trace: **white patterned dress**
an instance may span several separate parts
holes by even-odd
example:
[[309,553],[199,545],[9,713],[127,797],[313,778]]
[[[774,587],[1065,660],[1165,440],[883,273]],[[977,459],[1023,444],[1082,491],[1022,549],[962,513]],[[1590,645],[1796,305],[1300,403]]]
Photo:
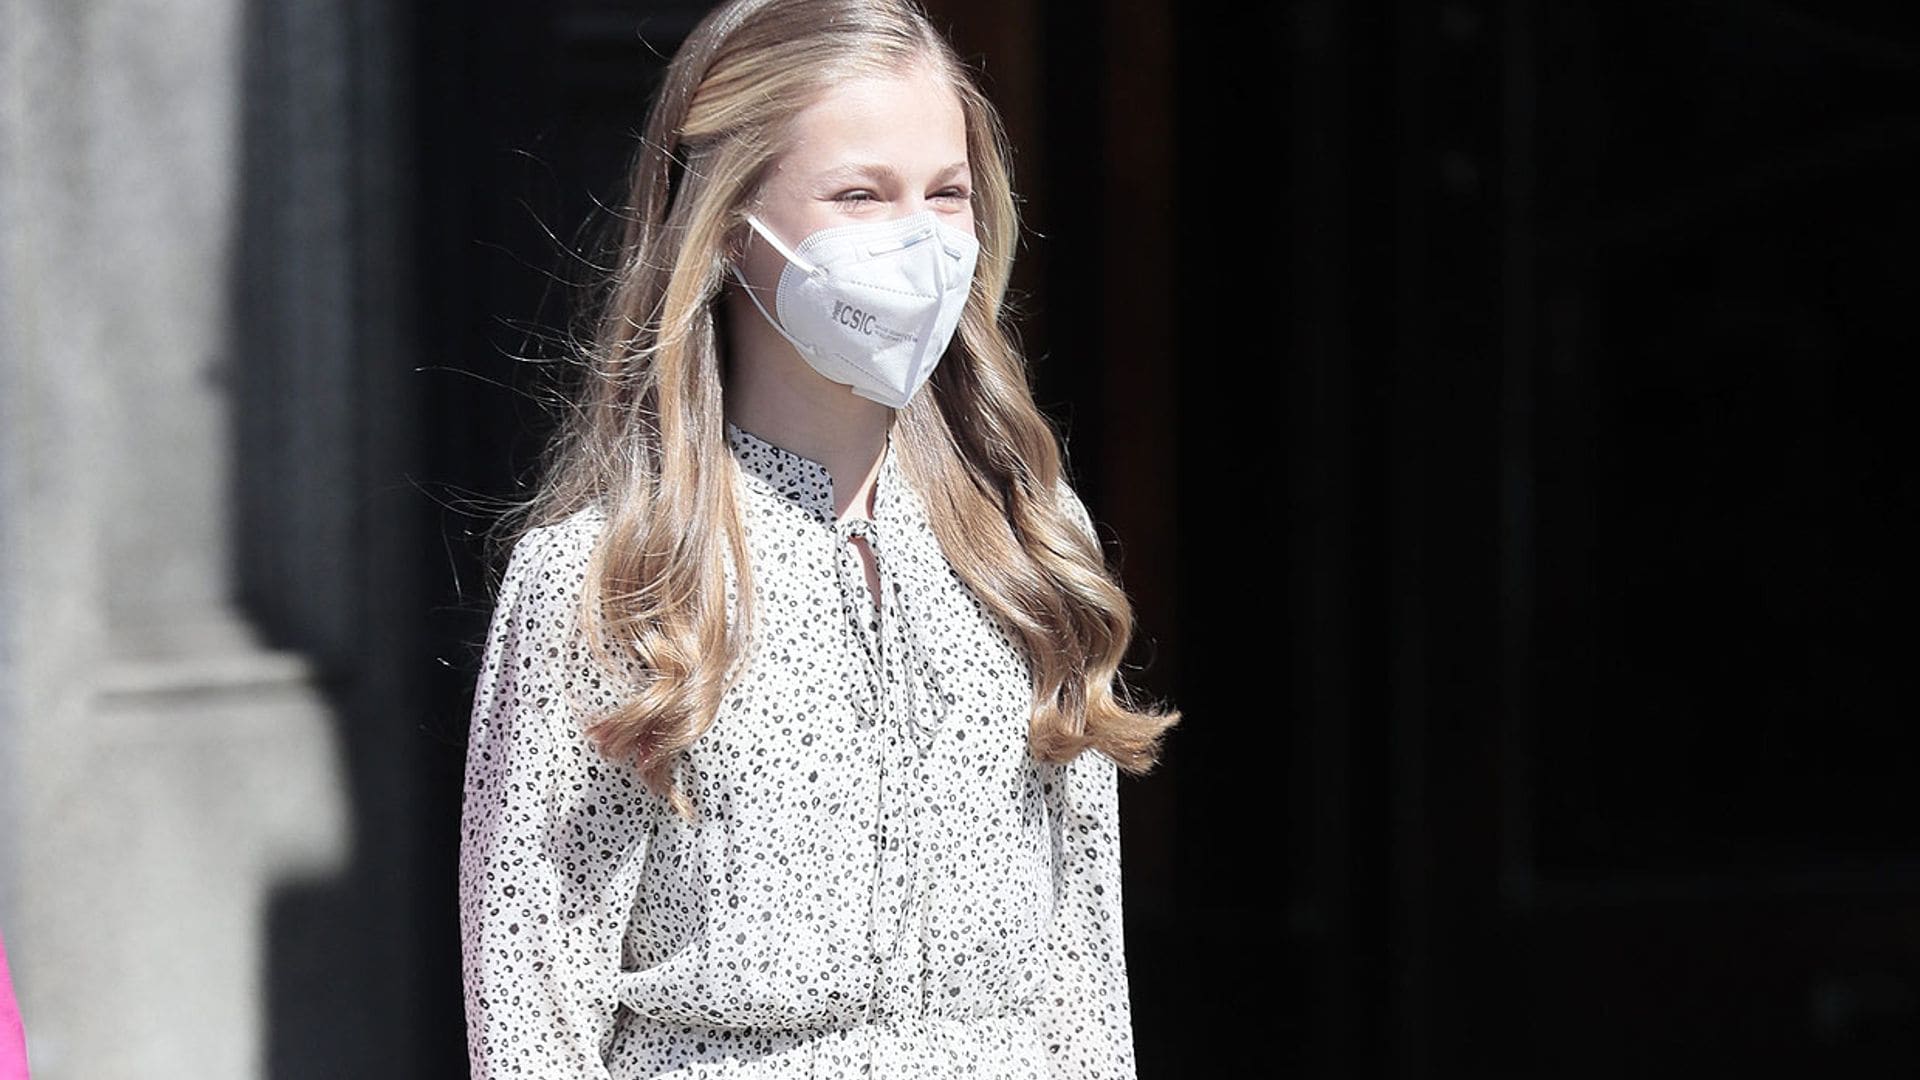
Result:
[[[951,571],[889,443],[877,480],[872,518],[837,518],[828,469],[727,422],[753,569],[760,642],[712,726],[690,750],[678,774],[698,820],[683,822],[628,769],[598,756],[581,731],[586,716],[613,702],[619,685],[593,673],[573,615],[602,515],[594,508],[525,535],[513,551],[499,589],[473,703],[461,819],[459,900],[469,1055],[475,1080],[814,1077],[1122,1080],[1136,1075],[1122,925],[1117,766],[1095,749],[1062,766],[1035,761],[1026,747],[1031,685],[1023,646]],[[852,536],[865,536],[876,560],[884,606],[877,607]],[[1064,482],[1061,490],[1090,534],[1085,508]]]

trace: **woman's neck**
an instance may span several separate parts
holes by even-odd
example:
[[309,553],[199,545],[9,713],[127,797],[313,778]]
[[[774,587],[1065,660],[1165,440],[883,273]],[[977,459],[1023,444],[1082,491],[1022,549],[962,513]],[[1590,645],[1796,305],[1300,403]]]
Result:
[[895,409],[855,394],[849,386],[824,378],[791,345],[769,326],[749,300],[729,288],[725,298],[726,338],[730,348],[723,394],[726,417],[740,427],[773,444],[825,466],[833,478],[836,510],[839,517],[871,516],[872,490],[895,417]]

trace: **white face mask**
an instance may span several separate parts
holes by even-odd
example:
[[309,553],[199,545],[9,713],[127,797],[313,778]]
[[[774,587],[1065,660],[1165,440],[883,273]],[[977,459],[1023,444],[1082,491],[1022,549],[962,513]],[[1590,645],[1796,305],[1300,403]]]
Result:
[[[974,236],[941,222],[933,211],[925,210],[901,218],[825,228],[811,234],[792,250],[751,214],[746,220],[786,258],[776,293],[777,320],[747,288],[754,305],[823,377],[850,386],[853,392],[896,409],[904,408],[932,372],[955,331],[969,294],[979,246]],[[736,264],[732,271],[746,288],[745,278]]]

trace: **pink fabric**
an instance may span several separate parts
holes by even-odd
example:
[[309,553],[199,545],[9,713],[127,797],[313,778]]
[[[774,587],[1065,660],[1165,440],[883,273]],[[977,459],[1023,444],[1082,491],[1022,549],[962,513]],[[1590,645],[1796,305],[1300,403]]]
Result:
[[29,1080],[24,1027],[15,998],[5,954],[4,937],[0,935],[0,1080]]

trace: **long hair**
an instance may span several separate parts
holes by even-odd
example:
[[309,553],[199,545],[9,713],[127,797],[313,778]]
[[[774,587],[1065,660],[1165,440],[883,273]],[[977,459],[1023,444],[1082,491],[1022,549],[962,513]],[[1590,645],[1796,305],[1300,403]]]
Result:
[[[709,728],[743,660],[753,625],[751,567],[732,479],[722,400],[725,371],[716,313],[729,260],[744,240],[745,218],[797,112],[847,77],[896,74],[929,64],[952,85],[964,109],[980,254],[957,334],[922,391],[894,418],[900,466],[921,495],[940,546],[959,577],[1025,646],[1034,680],[1028,744],[1036,758],[1060,763],[1093,746],[1136,775],[1156,764],[1163,734],[1180,714],[1138,708],[1119,671],[1135,623],[1128,596],[1061,492],[1061,438],[1033,402],[1026,365],[1001,314],[1019,231],[1006,136],[997,114],[950,45],[912,0],[733,0],[707,14],[671,60],[634,161],[617,258],[595,294],[591,340],[579,345],[582,384],[547,451],[537,492],[501,519],[498,542],[508,548],[528,531],[596,505],[605,515],[581,601],[581,624],[597,663],[631,683],[632,693],[586,729],[603,756],[635,765],[647,786],[691,821],[692,802],[673,780],[674,759]],[[728,579],[735,575],[739,610],[728,620]]]

